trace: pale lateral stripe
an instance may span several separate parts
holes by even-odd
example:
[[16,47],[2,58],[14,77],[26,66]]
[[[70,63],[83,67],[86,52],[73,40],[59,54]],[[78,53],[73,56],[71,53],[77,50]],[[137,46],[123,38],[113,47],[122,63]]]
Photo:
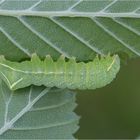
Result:
[[47,93],[48,93],[50,89],[47,88],[41,92],[32,102],[29,102],[31,103],[26,105],[28,106],[26,106],[12,119],[3,126],[0,130],[0,135],[1,135],[7,131],[7,130],[11,129],[15,122],[21,118],[24,114],[28,112],[37,101]]
[[[16,72],[19,72],[27,74],[44,74],[48,75],[51,74],[64,74],[64,72],[56,72],[58,73],[54,72],[48,72],[46,73],[41,71],[39,72],[29,71],[25,71],[18,69],[16,69],[8,65],[1,63],[0,64],[0,65],[10,69]],[[10,85],[11,85],[11,84],[10,83]]]
[[40,0],[38,1],[29,8],[28,10],[31,10],[38,6],[42,1],[43,0]]
[[19,17],[20,16],[34,16],[49,17],[91,17],[89,18],[94,17],[112,17],[110,18],[115,17],[127,17],[136,18],[140,18],[140,14],[138,13],[131,12],[115,13],[99,12],[101,11],[97,12],[86,12],[70,11],[39,11],[23,10],[0,10],[0,15],[7,16]]
[[116,58],[117,57],[115,57],[110,65],[107,69],[108,72],[112,67],[115,62]]
[[6,80],[7,81],[10,88],[10,89],[14,89],[12,88],[17,85],[17,84],[23,80],[23,78],[21,78],[15,82],[11,84],[9,80],[3,72],[0,72]]
[[119,20],[114,18],[112,18],[114,22],[115,21],[116,22],[127,29],[139,36],[140,36],[140,32],[139,32],[130,26]]
[[2,27],[0,27],[0,31],[12,42],[15,46],[23,52],[30,57],[31,57],[31,54],[18,43],[5,31]]
[[[104,12],[113,5],[119,0],[115,0],[113,1],[101,10],[100,12]],[[108,11],[107,10],[107,12],[108,12]]]
[[49,129],[49,128],[62,126],[71,124],[79,120],[78,116],[76,120],[75,118],[71,121],[63,122],[55,124],[44,126],[38,127],[40,126],[36,127],[26,127],[22,128],[18,127],[14,128],[14,127],[10,129],[13,130],[25,130],[23,131],[30,130],[43,129]]
[[0,71],[0,72],[6,80],[10,88],[11,84],[9,80],[4,73]]
[[68,58],[72,57],[67,54],[67,53],[60,49],[56,46],[50,41],[38,32],[34,29],[33,29],[31,25],[30,25],[26,22],[24,21],[22,17],[18,17],[17,20],[18,18],[20,22],[27,28],[31,31],[33,32],[31,33],[33,33],[46,43],[56,50],[58,52],[61,54],[62,54]]
[[110,31],[106,28],[99,22],[94,18],[91,18],[97,25],[111,36],[117,40],[119,42],[125,47],[137,55],[140,56],[140,53],[138,52],[129,45],[127,44],[115,35],[114,33]]
[[10,89],[14,89],[12,88],[17,85],[17,84],[23,80],[23,78],[20,78],[20,79],[13,83],[12,84],[10,87]]
[[[24,71],[17,69],[14,68],[2,63],[0,63],[0,65],[1,65],[14,71],[19,72],[26,73],[26,71]],[[7,79],[7,82],[9,83],[9,87],[11,85],[7,77],[5,77],[5,76],[1,71],[2,75],[6,78],[4,79]],[[27,73],[28,75],[28,72]]]
[[72,10],[82,2],[84,0],[78,0],[77,2],[70,7],[69,6],[68,11],[71,11]]
[[84,44],[92,50],[97,53],[103,55],[103,53],[93,46],[91,46],[88,42],[84,40],[79,36],[66,27],[64,25],[52,18],[50,18],[52,21],[62,28],[66,31],[73,36],[78,40]]

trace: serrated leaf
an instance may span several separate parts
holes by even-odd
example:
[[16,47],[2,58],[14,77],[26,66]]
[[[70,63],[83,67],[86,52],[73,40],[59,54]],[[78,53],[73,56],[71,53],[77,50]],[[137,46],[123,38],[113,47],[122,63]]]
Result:
[[80,61],[84,61],[95,58],[96,53],[101,54],[108,54],[109,51],[111,54],[118,53],[122,58],[127,57],[131,57],[140,56],[140,46],[139,48],[140,40],[140,1],[136,0],[91,0],[52,0],[33,0],[21,0],[23,1],[15,0],[14,1],[8,0],[0,0],[0,40],[1,44],[0,49],[0,53],[5,55],[8,59],[15,60],[22,60],[30,57],[32,53],[36,52],[40,57],[44,57],[45,55],[50,54],[54,59],[58,58],[60,54],[64,54],[67,58],[74,56]]
[[28,88],[20,90],[13,92],[8,89],[6,85],[2,82],[0,85],[0,139],[59,139],[68,139],[73,138],[73,134],[78,128],[77,124],[79,119],[79,118],[76,114],[72,112],[76,105],[75,100],[75,94],[67,90],[62,90],[54,89],[50,90],[49,88],[32,86]]

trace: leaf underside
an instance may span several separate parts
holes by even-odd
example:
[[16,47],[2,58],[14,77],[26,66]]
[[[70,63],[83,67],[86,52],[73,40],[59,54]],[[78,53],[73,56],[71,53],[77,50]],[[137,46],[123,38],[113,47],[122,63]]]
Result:
[[97,53],[100,54],[108,54],[109,51],[112,54],[116,53],[120,55],[121,58],[129,57],[133,57],[140,56],[140,46],[139,48],[140,40],[140,1],[136,0],[120,0],[92,0],[61,0],[57,1],[45,0],[35,0],[31,1],[21,0],[23,1],[16,0],[12,1],[6,0],[0,0],[0,39],[1,43],[0,48],[0,53],[5,55],[9,60],[15,60],[19,61],[30,57],[32,53],[36,52],[41,58],[49,54],[55,59],[56,59],[62,54],[69,58],[74,56],[80,61],[84,61],[93,59]]
[[[20,61],[29,59],[33,53],[37,53],[42,58],[49,54],[56,61],[62,53],[68,58],[75,56],[78,61],[86,61],[91,60],[98,54],[119,54],[122,60],[126,58],[131,58],[140,56],[140,1],[136,0],[68,0],[27,0],[0,0],[0,54],[5,56],[8,60]],[[48,89],[41,87],[35,87],[35,86],[17,91],[13,94],[3,82],[0,89],[0,139],[6,139],[10,138],[15,139],[25,138],[29,139],[64,138],[72,138],[72,134],[77,130],[77,125],[78,119],[72,111],[74,109],[75,105],[74,101],[75,95],[68,91],[59,91],[57,92],[53,91],[47,92]],[[29,91],[33,91],[32,95]],[[20,117],[18,120],[16,116]],[[46,90],[46,92],[42,91]]]
[[43,87],[39,87],[31,86],[31,87],[13,92],[9,90],[7,86],[2,82],[0,85],[0,139],[17,139],[15,138],[22,139],[53,139],[58,138],[63,139],[61,138],[68,139],[73,138],[72,134],[78,129],[77,123],[78,123],[79,118],[76,114],[72,112],[76,106],[75,99],[75,93],[69,92],[71,91],[65,90],[51,89]]

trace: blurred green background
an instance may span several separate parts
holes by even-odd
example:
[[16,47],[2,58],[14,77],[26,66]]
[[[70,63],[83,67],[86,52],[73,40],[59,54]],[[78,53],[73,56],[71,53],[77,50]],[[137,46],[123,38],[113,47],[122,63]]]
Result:
[[122,138],[133,139],[139,136],[140,134],[140,59],[137,59],[129,61],[127,65],[123,65],[116,79],[109,85],[103,88],[92,91],[78,91],[77,100],[78,106],[76,110],[77,114],[81,115],[82,116],[80,122],[80,128],[78,132],[76,133],[76,137],[79,139],[88,139],[86,138],[97,139]]

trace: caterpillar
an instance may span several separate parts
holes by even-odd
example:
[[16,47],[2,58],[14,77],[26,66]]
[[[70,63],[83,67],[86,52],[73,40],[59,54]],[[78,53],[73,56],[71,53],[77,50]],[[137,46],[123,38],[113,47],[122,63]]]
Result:
[[46,56],[45,60],[41,60],[36,54],[32,54],[31,60],[20,62],[12,62],[5,59],[4,56],[0,56],[0,78],[8,85],[11,90],[14,90],[32,85],[38,85],[36,86],[44,85],[48,87],[53,87],[75,89],[94,89],[102,87],[108,84],[114,79],[120,68],[120,60],[118,56],[118,55],[102,57],[101,58],[97,57],[92,61],[86,63],[84,62],[76,62],[75,58],[72,58],[67,61],[66,61],[64,56],[60,56],[60,57],[57,61],[53,61],[53,60],[50,56]]

